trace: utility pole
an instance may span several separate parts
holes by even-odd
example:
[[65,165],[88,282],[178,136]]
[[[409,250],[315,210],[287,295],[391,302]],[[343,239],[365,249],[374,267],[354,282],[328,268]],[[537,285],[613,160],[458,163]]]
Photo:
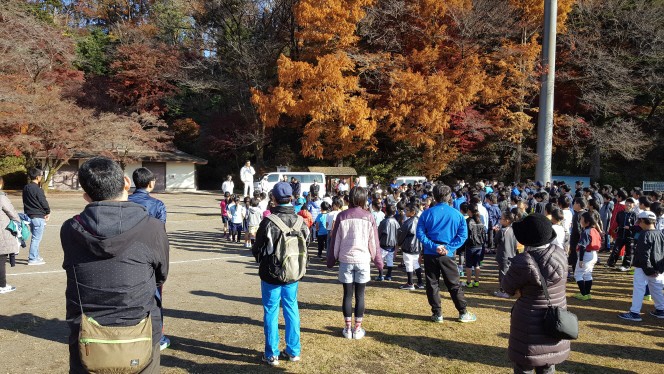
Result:
[[552,176],[551,166],[553,133],[553,118],[554,96],[555,72],[556,38],[557,16],[557,0],[545,0],[544,27],[544,32],[542,52],[542,66],[545,70],[541,78],[541,87],[539,105],[537,148],[538,159],[536,169],[536,180],[544,183],[551,182]]

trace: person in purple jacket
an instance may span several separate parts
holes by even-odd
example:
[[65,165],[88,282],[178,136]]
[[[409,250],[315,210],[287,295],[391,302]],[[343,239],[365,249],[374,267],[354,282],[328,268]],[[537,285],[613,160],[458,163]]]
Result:
[[[335,220],[328,249],[327,266],[331,269],[339,260],[339,280],[343,285],[343,296],[342,309],[344,317],[345,326],[342,332],[343,336],[348,339],[362,339],[367,332],[361,327],[365,308],[364,298],[366,285],[370,279],[370,262],[374,262],[379,271],[383,270],[383,265],[376,222],[371,214],[365,208],[367,201],[367,191],[361,187],[354,187],[350,190],[349,199],[349,209],[338,214]],[[355,293],[355,326],[352,325],[352,303],[353,293]]]
[[433,187],[433,194],[437,204],[424,211],[419,219],[416,232],[417,239],[422,243],[426,281],[426,288],[427,296],[432,312],[431,321],[436,322],[443,322],[439,285],[441,275],[459,314],[459,322],[475,322],[476,316],[472,313],[468,312],[466,308],[467,304],[464,295],[463,290],[460,286],[460,279],[454,253],[465,244],[468,236],[466,221],[461,213],[448,204],[451,198],[451,188],[443,184],[438,184]]

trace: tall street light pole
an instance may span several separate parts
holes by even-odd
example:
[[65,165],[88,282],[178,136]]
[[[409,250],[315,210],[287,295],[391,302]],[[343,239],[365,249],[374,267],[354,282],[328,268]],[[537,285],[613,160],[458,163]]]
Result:
[[537,148],[538,159],[536,169],[536,180],[545,183],[551,181],[552,172],[551,167],[553,132],[553,118],[554,96],[556,41],[557,11],[557,0],[545,0],[544,27],[542,62],[542,67],[544,71],[541,78],[541,87],[539,105]]

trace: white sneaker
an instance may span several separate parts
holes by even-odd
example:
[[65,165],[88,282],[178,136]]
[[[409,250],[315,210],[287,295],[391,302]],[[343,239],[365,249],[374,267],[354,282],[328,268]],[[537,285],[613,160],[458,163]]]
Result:
[[[0,294],[3,294],[12,292],[16,290],[16,287],[8,284],[4,287],[0,287]],[[4,266],[3,264],[2,266]]]
[[352,338],[356,340],[362,339],[366,334],[366,332],[363,328],[359,327],[352,332]]
[[349,339],[353,339],[353,332],[351,328],[344,328],[342,332],[344,338]]
[[279,358],[275,356],[269,357],[267,357],[263,355],[261,360],[271,366],[279,366]]
[[622,266],[618,269],[621,272],[627,272],[631,269],[623,266]]
[[31,266],[44,265],[45,263],[45,262],[42,258],[38,258],[38,259],[30,261],[28,261],[27,265]]
[[504,292],[500,291],[496,291],[495,293],[494,291],[494,296],[501,298],[509,299],[510,297],[510,295]]
[[460,282],[460,286],[463,287],[467,287],[467,283],[465,281],[461,281],[463,282]]

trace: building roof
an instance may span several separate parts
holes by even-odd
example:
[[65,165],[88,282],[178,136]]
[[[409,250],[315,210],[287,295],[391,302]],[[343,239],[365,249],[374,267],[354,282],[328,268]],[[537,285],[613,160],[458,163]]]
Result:
[[[127,157],[133,160],[148,162],[185,162],[204,165],[208,163],[207,160],[200,158],[178,150],[173,151],[128,151]],[[87,159],[98,156],[99,154],[77,152],[71,159]]]
[[327,167],[313,166],[308,168],[310,172],[317,172],[325,174],[327,176],[356,176],[357,174],[356,170],[351,167]]

